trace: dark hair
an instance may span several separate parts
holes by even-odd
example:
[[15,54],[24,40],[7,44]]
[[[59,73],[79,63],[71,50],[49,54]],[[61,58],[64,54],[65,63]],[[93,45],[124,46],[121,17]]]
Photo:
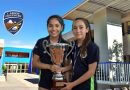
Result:
[[63,32],[65,24],[64,25],[64,21],[62,17],[58,15],[53,15],[49,17],[47,21],[47,27],[51,19],[56,18],[63,27],[62,31],[60,32]]
[[89,29],[88,34],[87,32],[84,40],[83,40],[80,50],[80,55],[85,56],[85,55],[87,52],[87,48],[86,48],[91,40],[92,38],[91,34],[91,30],[90,25],[88,20],[84,18],[76,18],[74,21],[80,20],[83,21],[87,29],[88,28]]

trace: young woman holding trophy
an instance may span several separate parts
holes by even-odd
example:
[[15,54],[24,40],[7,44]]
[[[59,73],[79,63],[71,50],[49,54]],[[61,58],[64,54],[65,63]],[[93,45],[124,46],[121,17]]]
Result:
[[[47,27],[49,35],[50,36],[48,36],[44,38],[39,39],[36,44],[33,50],[33,59],[32,63],[33,67],[35,67],[39,68],[41,73],[40,76],[39,85],[39,89],[37,90],[50,90],[51,88],[53,72],[57,72],[61,71],[61,68],[57,65],[54,64],[52,60],[51,62],[52,57],[50,55],[50,50],[48,50],[47,46],[48,44],[63,43],[68,43],[62,38],[61,33],[64,29],[64,22],[62,18],[63,17],[61,17],[57,15],[53,15],[49,17],[47,21]],[[61,51],[58,51],[58,54],[61,54],[62,53],[62,49]]]
[[71,81],[69,83],[65,83],[66,85],[67,86],[61,89],[62,90],[95,90],[97,89],[96,85],[95,76],[95,72],[97,67],[97,63],[99,59],[99,49],[97,45],[93,42],[91,38],[90,27],[88,20],[87,20],[83,18],[77,18],[73,21],[72,30],[74,35],[76,39],[75,43],[74,48],[70,56],[70,57],[72,60],[72,65],[69,66],[65,69],[63,70],[67,70],[72,69],[72,74]]

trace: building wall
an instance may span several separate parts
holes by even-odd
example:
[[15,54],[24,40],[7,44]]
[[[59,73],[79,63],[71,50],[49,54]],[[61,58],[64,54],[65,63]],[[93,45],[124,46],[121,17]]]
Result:
[[0,76],[2,72],[2,55],[4,44],[4,39],[0,39]]
[[0,39],[0,58],[2,56],[2,52],[4,45],[4,40],[2,39]]
[[123,16],[122,20],[123,24],[123,31],[124,29],[123,34],[123,38],[124,48],[123,46],[124,54],[124,59],[126,62],[130,62],[130,13],[127,13],[127,14]]
[[0,49],[0,59],[2,55],[2,52],[3,48],[1,46]]
[[0,39],[0,47],[4,47],[4,39]]
[[121,17],[121,13],[115,11],[111,9],[107,8],[107,22],[112,24],[121,25],[122,21]]
[[130,55],[130,34],[126,35],[125,34],[123,38],[124,44],[124,55]]
[[[32,49],[20,48],[9,47],[5,47],[4,49],[3,56],[3,63],[9,62],[14,63],[29,63],[30,62],[31,54]],[[27,58],[22,58],[15,56],[13,56],[7,57],[6,54],[7,51],[14,52],[20,52],[29,53],[29,57]]]
[[21,73],[30,71],[32,71],[28,69],[32,69],[32,66],[30,62],[31,62],[32,58],[32,49],[25,48],[21,48],[9,47],[4,47],[3,51],[3,55],[1,60],[2,64],[6,64],[7,66],[7,71],[13,73],[18,73],[16,72],[20,73],[19,72]]

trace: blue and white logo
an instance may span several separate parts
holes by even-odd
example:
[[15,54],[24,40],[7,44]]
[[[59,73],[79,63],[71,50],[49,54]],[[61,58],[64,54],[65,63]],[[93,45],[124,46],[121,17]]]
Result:
[[7,30],[14,35],[16,33],[19,31],[23,23],[23,14],[21,12],[17,11],[7,11],[6,13],[5,11],[4,18],[4,24]]

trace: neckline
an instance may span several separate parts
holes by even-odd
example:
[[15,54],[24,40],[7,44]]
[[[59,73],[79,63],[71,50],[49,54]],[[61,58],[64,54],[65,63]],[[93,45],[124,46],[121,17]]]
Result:
[[75,44],[77,48],[80,48],[81,46],[82,45],[78,46],[77,40],[76,39]]
[[[61,36],[59,36],[59,37],[56,43],[62,42],[61,41]],[[50,36],[48,36],[48,40],[50,44],[51,43],[50,38]]]

